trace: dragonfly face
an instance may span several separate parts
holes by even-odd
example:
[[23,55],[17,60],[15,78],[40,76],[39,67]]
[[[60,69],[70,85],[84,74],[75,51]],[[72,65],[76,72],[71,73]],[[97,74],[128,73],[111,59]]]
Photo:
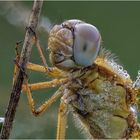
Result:
[[96,58],[99,52],[100,46],[101,38],[100,34],[98,30],[95,26],[91,25],[79,20],[69,20],[67,21],[66,21],[60,25],[57,25],[51,30],[49,40],[49,46],[51,53],[52,54],[50,56],[51,60],[55,66],[61,69],[69,69],[74,68],[79,66],[84,67],[92,65]]
[[137,122],[136,114],[137,102],[136,103],[137,89],[133,88],[133,83],[129,75],[126,70],[123,70],[123,67],[116,63],[110,52],[100,47],[101,37],[99,32],[97,28],[92,25],[79,20],[68,20],[61,24],[62,25],[57,25],[51,30],[49,40],[49,48],[51,52],[50,57],[53,64],[60,69],[65,71],[66,70],[69,76],[70,81],[64,85],[63,85],[66,89],[62,98],[62,101],[69,105],[72,109],[76,122],[79,120],[78,127],[83,129],[90,138],[135,138],[140,137],[140,130],[139,126]]

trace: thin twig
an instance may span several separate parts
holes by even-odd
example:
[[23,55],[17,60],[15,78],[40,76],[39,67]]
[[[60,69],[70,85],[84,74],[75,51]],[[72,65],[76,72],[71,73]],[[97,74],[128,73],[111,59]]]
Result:
[[27,63],[29,59],[31,50],[32,49],[34,34],[36,30],[39,19],[40,14],[43,2],[44,1],[36,0],[35,0],[33,6],[31,14],[29,20],[28,28],[27,28],[24,41],[23,46],[19,63],[19,65],[21,68],[18,72],[13,86],[12,89],[9,103],[7,109],[6,113],[5,114],[5,119],[1,133],[0,138],[1,139],[8,139],[10,135],[10,132],[12,128],[13,121],[15,116],[16,108],[18,104],[20,97],[20,95],[22,87],[22,83],[23,83],[26,66]]

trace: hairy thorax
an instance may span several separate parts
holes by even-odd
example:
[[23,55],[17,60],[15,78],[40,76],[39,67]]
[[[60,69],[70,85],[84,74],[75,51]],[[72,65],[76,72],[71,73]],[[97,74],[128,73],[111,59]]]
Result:
[[104,62],[102,63],[100,59],[97,59],[96,63],[89,67],[72,71],[70,75],[71,81],[65,85],[66,89],[62,98],[70,107],[73,112],[75,120],[77,127],[89,136],[89,138],[124,138],[139,137],[137,133],[139,128],[137,121],[137,116],[136,95],[132,86],[132,82],[128,76],[128,74],[126,78],[121,75],[116,71],[112,69],[110,65],[110,68],[104,67],[110,64]]

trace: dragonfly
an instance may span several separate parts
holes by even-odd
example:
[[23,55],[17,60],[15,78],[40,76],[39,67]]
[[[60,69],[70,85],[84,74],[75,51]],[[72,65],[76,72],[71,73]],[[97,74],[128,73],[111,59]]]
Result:
[[[130,139],[128,138],[140,138],[140,126],[138,122],[138,111],[140,88],[140,70],[135,81],[131,80],[130,76],[117,61],[114,55],[110,51],[103,48],[101,44],[102,40],[101,35],[99,31],[95,26],[80,20],[76,19],[70,19],[72,20],[67,20],[60,24],[53,27],[50,31],[48,41],[49,57],[53,67],[48,66],[39,42],[39,40],[37,37],[33,38],[39,52],[43,65],[36,64],[29,62],[27,64],[27,69],[38,72],[41,72],[52,78],[52,80],[43,82],[36,83],[30,84],[27,75],[24,82],[22,87],[22,91],[26,93],[30,109],[34,116],[38,116],[43,113],[61,96],[58,112],[57,134],[56,139],[65,139],[65,136],[67,124],[67,117],[70,111],[72,112],[76,127],[83,132],[86,138],[96,139],[115,138],[119,139],[122,138]],[[39,107],[36,109],[34,100],[32,96],[32,91],[37,90],[44,88],[53,88],[57,86],[59,87],[57,91],[47,100]],[[19,67],[15,65],[14,74],[14,78]],[[20,55],[17,50],[16,60],[18,63]]]

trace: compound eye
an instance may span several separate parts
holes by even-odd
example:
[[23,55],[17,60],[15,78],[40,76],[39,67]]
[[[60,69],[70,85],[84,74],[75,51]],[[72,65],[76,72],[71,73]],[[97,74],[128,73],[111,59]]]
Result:
[[75,27],[74,35],[75,34],[73,53],[74,51],[74,60],[76,63],[77,64],[81,66],[89,66],[93,64],[98,54],[100,47],[101,37],[99,32],[97,28],[94,26],[90,24],[84,23],[80,23],[82,24],[77,24]]

